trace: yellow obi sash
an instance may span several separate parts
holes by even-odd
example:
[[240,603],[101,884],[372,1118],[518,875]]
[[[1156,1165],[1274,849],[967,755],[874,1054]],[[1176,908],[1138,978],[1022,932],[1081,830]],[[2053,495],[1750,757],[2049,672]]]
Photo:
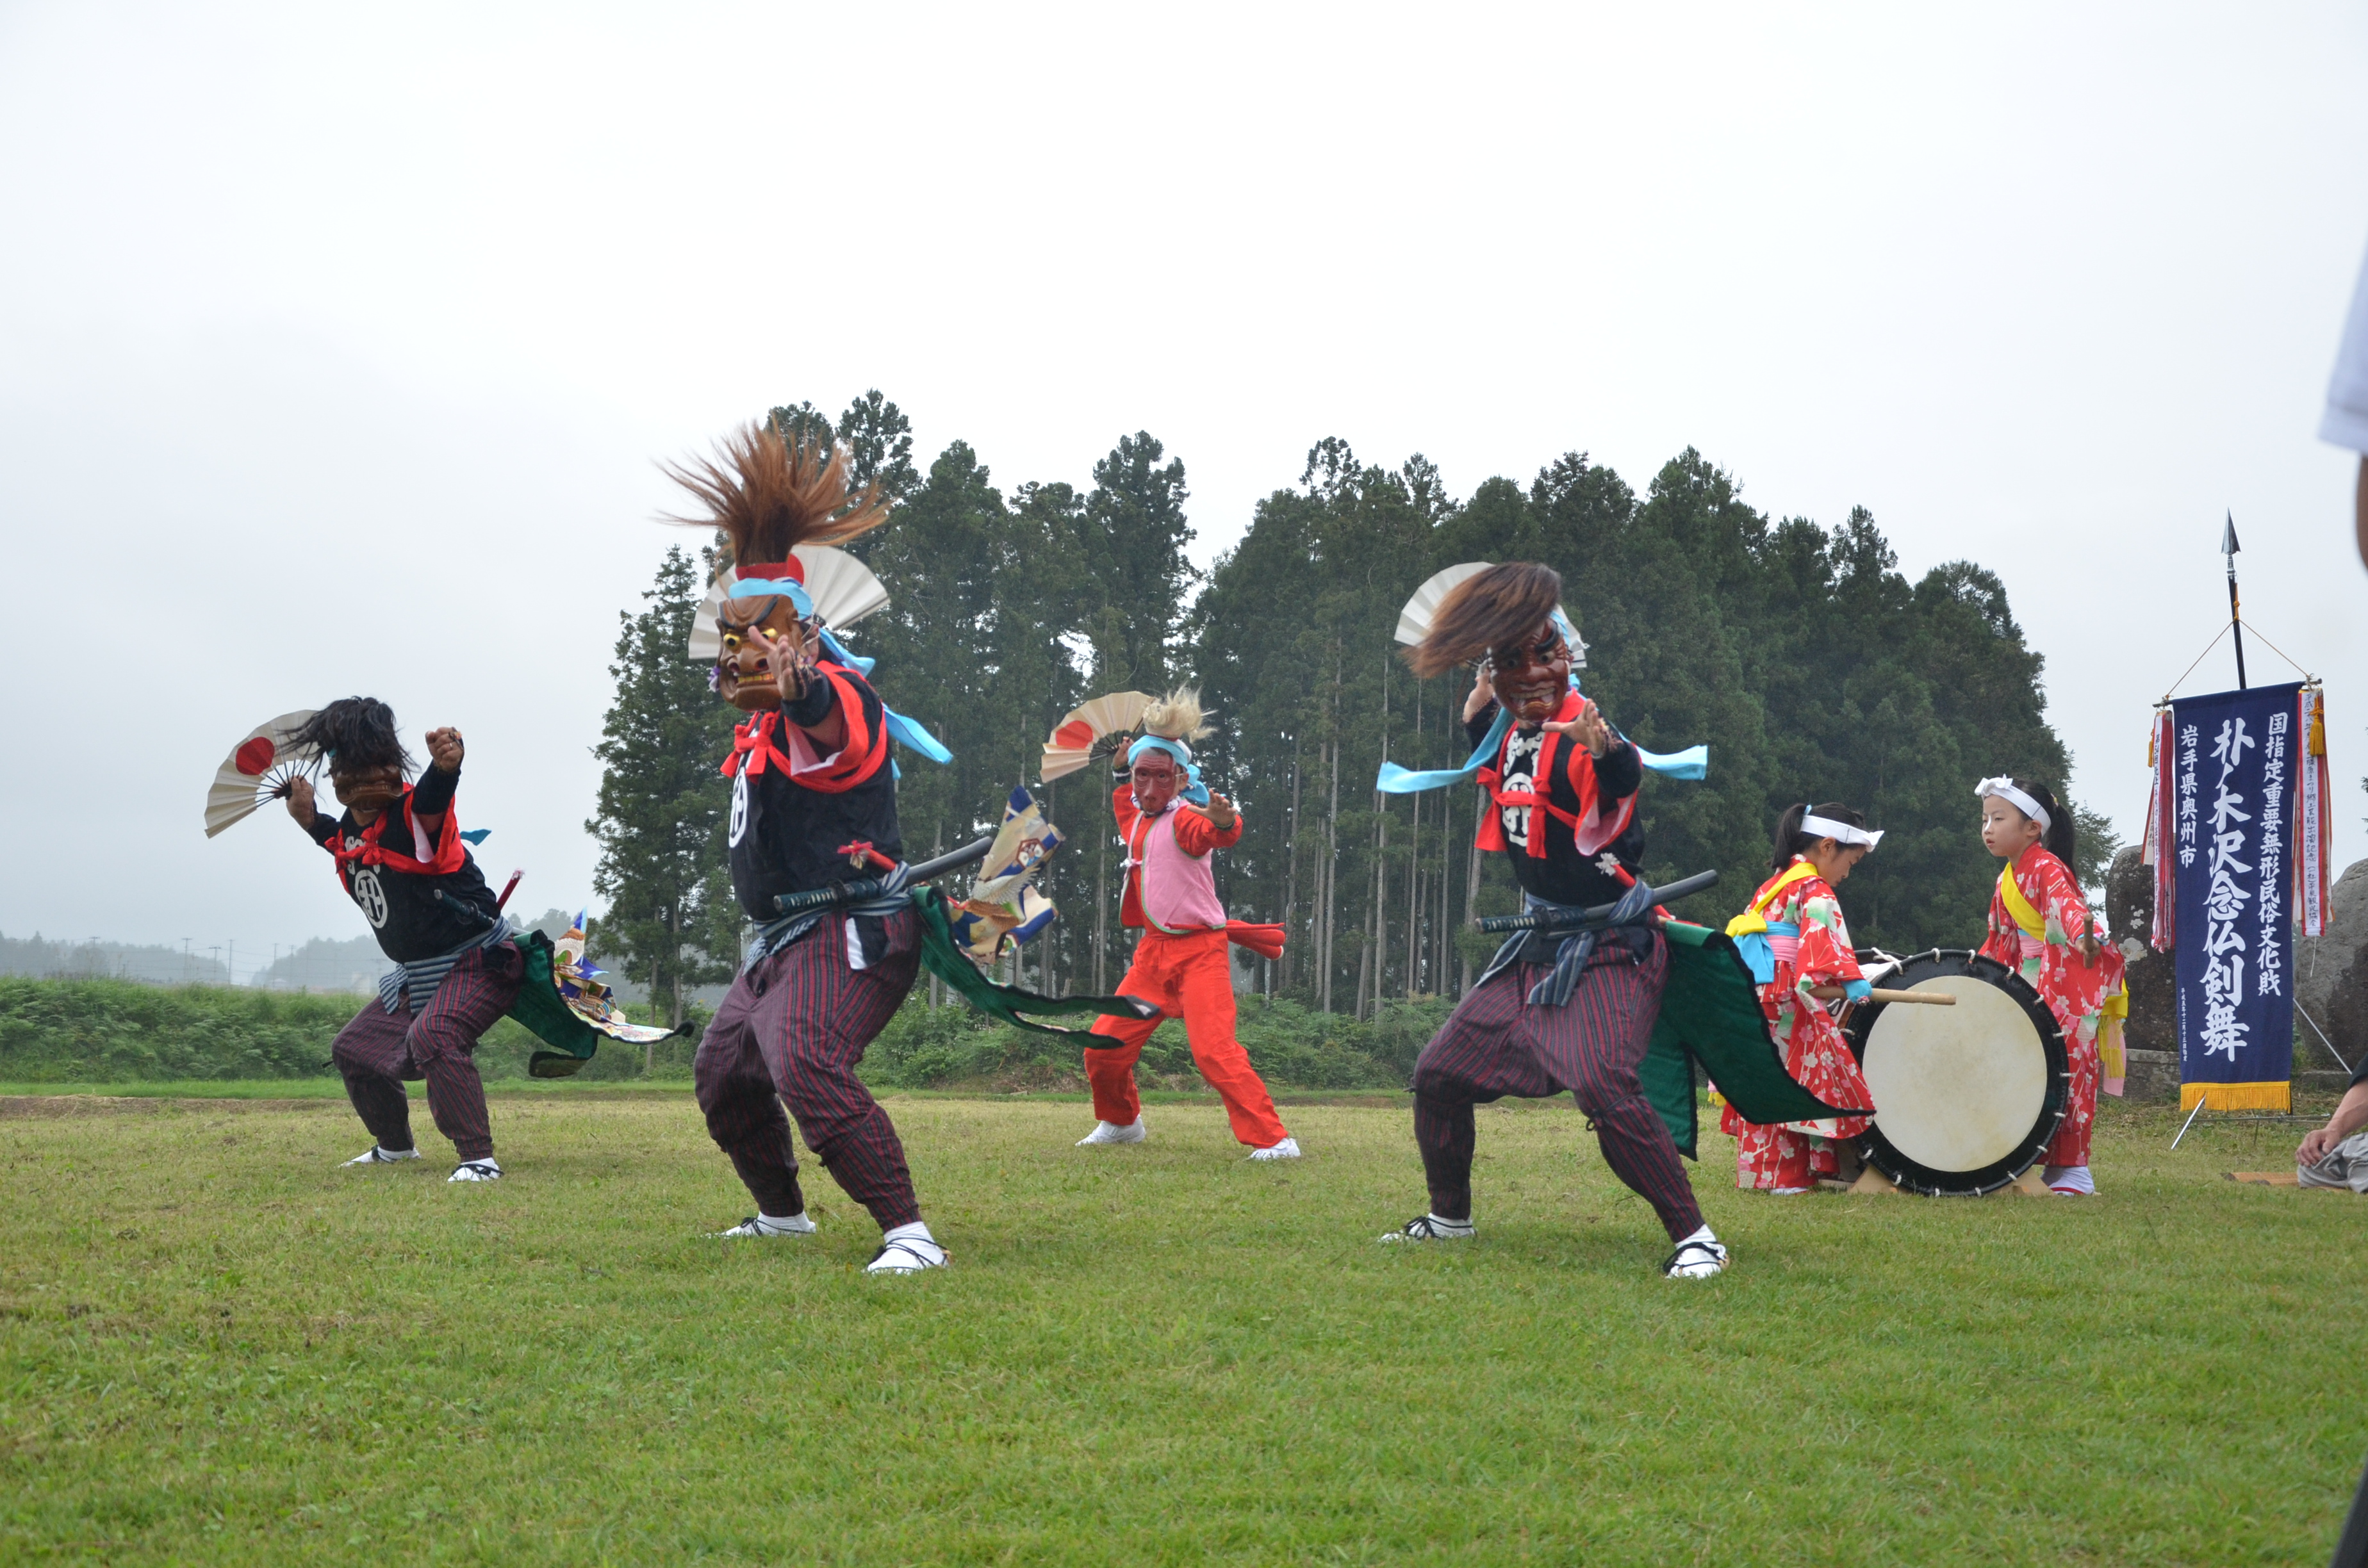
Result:
[[1998,885],[1998,897],[2009,914],[2026,937],[2044,940],[2045,926],[2044,917],[2021,892],[2013,875],[2013,868],[2010,861],[2001,871]]
[[1797,860],[1771,883],[1744,912],[1732,919],[1725,927],[1725,934],[1732,939],[1753,934],[1763,934],[1770,928],[1765,911],[1775,906],[1784,891],[1793,884],[1815,877],[1817,873],[1816,868],[1804,859]]

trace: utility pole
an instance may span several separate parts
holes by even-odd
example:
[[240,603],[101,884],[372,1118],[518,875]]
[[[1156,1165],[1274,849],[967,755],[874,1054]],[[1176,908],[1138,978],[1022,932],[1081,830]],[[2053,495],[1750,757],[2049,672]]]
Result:
[[2243,648],[2238,590],[2234,557],[2240,548],[2233,525],[2233,515],[2230,511],[2226,516],[2221,547],[2226,564],[2226,576],[2239,690],[2244,690],[2248,686]]

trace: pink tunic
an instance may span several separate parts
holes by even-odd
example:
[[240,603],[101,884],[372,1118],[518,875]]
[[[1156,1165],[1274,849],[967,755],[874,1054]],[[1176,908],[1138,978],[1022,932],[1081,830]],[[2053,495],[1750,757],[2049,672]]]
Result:
[[1214,889],[1212,864],[1206,854],[1191,855],[1178,840],[1177,826],[1182,808],[1173,805],[1157,818],[1140,818],[1130,842],[1129,867],[1139,867],[1143,909],[1152,929],[1169,932],[1195,931],[1225,926],[1228,918]]

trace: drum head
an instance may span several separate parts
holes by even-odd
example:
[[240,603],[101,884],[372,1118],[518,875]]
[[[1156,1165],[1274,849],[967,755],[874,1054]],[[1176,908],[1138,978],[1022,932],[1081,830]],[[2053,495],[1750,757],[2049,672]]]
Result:
[[2063,1115],[2068,1085],[2067,1060],[2058,1027],[2036,991],[2005,966],[1967,950],[1938,949],[1912,959],[1884,983],[1886,989],[1942,992],[1956,997],[1953,1006],[1875,1004],[1855,1011],[1844,1032],[1859,1060],[1878,1112],[1865,1140],[1867,1160],[1904,1187],[1927,1195],[1980,1195],[2007,1186],[2037,1161]]

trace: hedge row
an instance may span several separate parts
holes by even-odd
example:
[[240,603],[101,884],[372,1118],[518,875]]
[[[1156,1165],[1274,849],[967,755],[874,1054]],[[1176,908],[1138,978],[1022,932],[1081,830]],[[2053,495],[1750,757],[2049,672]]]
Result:
[[[204,986],[164,988],[117,981],[0,978],[0,1082],[41,1083],[295,1078],[328,1075],[331,1043],[365,998]],[[868,1052],[861,1076],[877,1087],[976,1087],[1010,1090],[1074,1086],[1082,1076],[1080,1042],[996,1025],[960,1005],[930,1008],[918,988]],[[1449,1004],[1435,1000],[1387,1006],[1372,1023],[1314,1012],[1293,1002],[1245,998],[1237,1032],[1258,1070],[1273,1085],[1331,1090],[1404,1088],[1417,1052],[1445,1016]],[[654,1051],[606,1045],[580,1076],[592,1080],[688,1079],[703,1017],[693,1015],[686,1031]],[[1144,1048],[1139,1075],[1148,1083],[1190,1086],[1197,1083],[1183,1027],[1170,1022]],[[522,1078],[536,1042],[523,1028],[505,1018],[485,1038],[477,1053],[481,1072],[490,1080]]]

